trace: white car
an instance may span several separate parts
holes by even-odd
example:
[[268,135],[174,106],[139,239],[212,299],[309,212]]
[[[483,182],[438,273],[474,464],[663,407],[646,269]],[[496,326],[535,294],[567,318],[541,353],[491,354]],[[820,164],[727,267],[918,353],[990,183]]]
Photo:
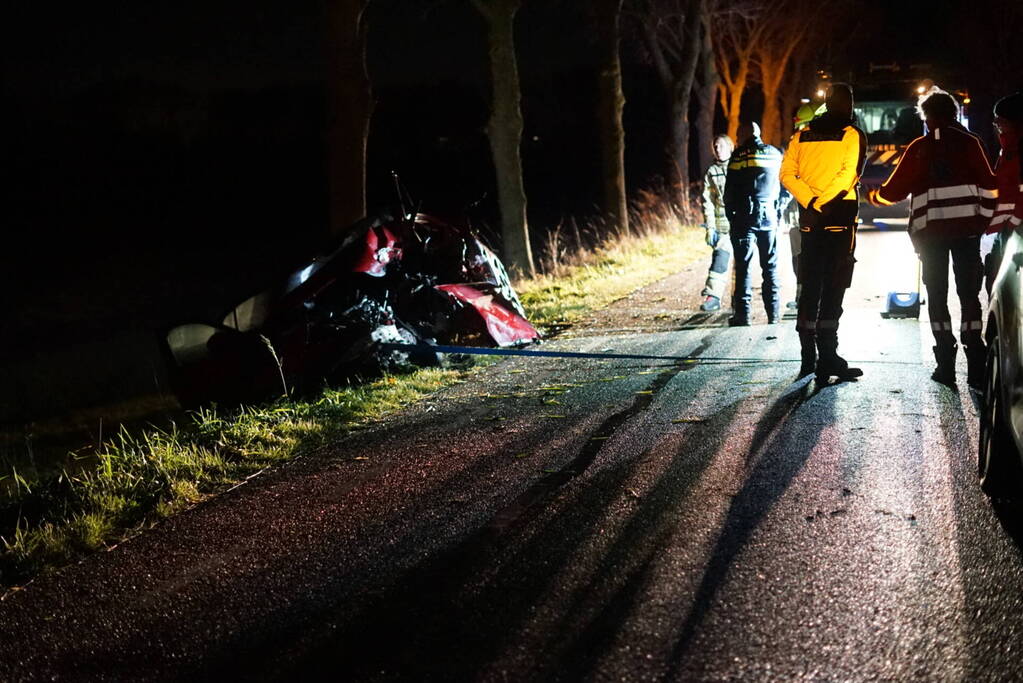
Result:
[[992,287],[986,333],[988,349],[980,427],[978,462],[981,487],[984,492],[993,497],[1017,497],[1023,494],[1023,392],[1023,297],[1021,291],[1023,260],[1023,238],[1018,227],[1007,240],[1001,265]]

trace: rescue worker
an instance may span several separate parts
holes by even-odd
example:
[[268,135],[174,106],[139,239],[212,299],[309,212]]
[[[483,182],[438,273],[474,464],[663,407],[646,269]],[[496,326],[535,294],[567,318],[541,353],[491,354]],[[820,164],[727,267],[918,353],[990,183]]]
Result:
[[1001,148],[995,169],[998,200],[995,211],[986,233],[996,235],[985,263],[985,280],[986,290],[989,295],[1000,265],[1008,232],[1020,226],[1023,221],[1023,175],[1021,171],[1021,155],[1023,151],[1023,91],[1000,99],[994,106],[994,124]]
[[700,307],[704,311],[716,311],[721,308],[720,301],[727,287],[729,278],[729,267],[732,254],[732,248],[729,236],[729,224],[725,214],[724,201],[724,190],[729,158],[734,148],[731,138],[723,134],[715,137],[712,144],[714,160],[705,174],[702,197],[702,205],[706,242],[713,250],[707,279],[702,294],[705,298]]
[[776,231],[780,214],[779,207],[780,195],[779,172],[782,156],[780,150],[761,141],[759,126],[754,121],[742,122],[737,133],[741,145],[732,153],[729,161],[724,194],[725,211],[730,227],[730,235],[735,261],[735,286],[733,294],[733,316],[727,321],[730,326],[750,326],[752,290],[749,268],[755,247],[758,252],[763,279],[762,296],[769,325],[779,320],[779,302],[777,276],[777,254]]
[[799,262],[802,289],[798,298],[797,325],[801,348],[800,378],[815,372],[819,382],[834,376],[844,380],[862,376],[862,369],[851,367],[837,352],[839,323],[845,291],[850,286],[855,261],[854,257],[858,211],[857,186],[865,162],[866,136],[853,122],[853,98],[851,86],[841,83],[834,83],[825,101],[826,112],[812,120],[807,128],[793,135],[782,164],[781,180],[800,206],[801,252]]
[[[786,309],[798,309],[798,300],[801,289],[801,283],[799,277],[799,258],[801,246],[801,233],[797,214],[790,217],[788,222],[790,226],[788,234],[789,238],[793,271],[796,277],[796,300],[786,303]],[[795,133],[806,129],[816,115],[818,107],[808,103],[804,103],[797,109],[793,119],[793,127]],[[799,204],[791,204],[793,208]]]
[[869,200],[876,205],[889,205],[912,195],[909,223],[910,237],[922,263],[922,277],[927,290],[928,311],[935,340],[934,353],[937,366],[932,375],[933,380],[950,386],[955,384],[955,361],[957,349],[947,302],[949,261],[951,257],[962,314],[960,337],[967,356],[969,387],[976,388],[982,384],[986,352],[981,334],[982,320],[979,296],[983,271],[980,256],[980,236],[988,225],[997,196],[994,177],[979,139],[958,123],[959,105],[947,92],[935,88],[920,98],[918,109],[928,132],[910,143],[892,174],[881,187],[870,192]]

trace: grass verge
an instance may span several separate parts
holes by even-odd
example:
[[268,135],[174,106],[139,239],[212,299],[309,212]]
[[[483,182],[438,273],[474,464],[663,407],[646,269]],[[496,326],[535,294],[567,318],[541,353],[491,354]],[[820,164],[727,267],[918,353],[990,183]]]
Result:
[[[389,376],[361,385],[326,389],[318,396],[304,400],[285,400],[223,412],[210,408],[189,414],[189,421],[166,428],[124,430],[106,441],[78,467],[66,468],[61,475],[40,481],[28,481],[15,471],[5,477],[15,492],[0,503],[0,585],[9,587],[121,541],[179,511],[226,490],[272,466],[312,450],[374,420],[379,419],[475,372],[472,368],[459,370],[430,368],[399,376]],[[681,229],[673,222],[646,225],[639,235],[607,241],[592,252],[581,250],[556,264],[555,273],[516,284],[532,320],[542,329],[564,324],[674,272],[705,253],[696,230]]]

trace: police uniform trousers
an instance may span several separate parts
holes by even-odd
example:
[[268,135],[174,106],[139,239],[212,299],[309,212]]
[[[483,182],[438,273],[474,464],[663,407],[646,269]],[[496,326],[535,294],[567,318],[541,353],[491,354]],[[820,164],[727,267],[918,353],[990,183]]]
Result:
[[802,286],[798,300],[797,326],[802,348],[809,349],[816,347],[822,357],[830,357],[837,353],[839,321],[843,312],[842,306],[846,290],[851,284],[855,261],[856,230],[855,226],[839,227],[801,227],[801,251],[799,261],[799,279]]
[[750,266],[755,249],[758,253],[763,278],[762,297],[768,318],[772,323],[778,319],[779,309],[777,271],[777,252],[776,227],[752,228],[736,228],[733,225],[730,234],[735,264],[735,287],[733,295],[733,305],[734,315],[741,320],[749,320],[752,297],[752,280],[750,272]]
[[980,257],[980,237],[925,237],[917,240],[917,248],[922,264],[922,278],[927,290],[927,306],[936,345],[940,348],[950,348],[956,345],[947,301],[949,284],[948,278],[949,262],[951,258],[957,293],[960,301],[961,315],[960,340],[966,348],[982,349],[982,311],[979,296],[984,276],[984,267]]

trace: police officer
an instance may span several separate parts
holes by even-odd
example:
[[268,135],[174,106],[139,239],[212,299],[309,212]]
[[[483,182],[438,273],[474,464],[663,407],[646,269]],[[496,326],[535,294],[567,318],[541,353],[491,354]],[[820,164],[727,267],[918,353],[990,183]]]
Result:
[[862,370],[851,367],[837,354],[839,320],[843,312],[842,303],[853,273],[858,205],[857,186],[865,162],[866,136],[853,122],[853,99],[851,86],[834,83],[825,102],[826,112],[813,120],[806,129],[794,135],[785,154],[781,170],[781,181],[800,205],[801,252],[799,262],[802,289],[798,300],[797,325],[801,347],[800,378],[815,372],[819,381],[826,381],[833,376],[843,379],[851,379],[862,375]]
[[712,146],[714,160],[705,174],[702,201],[706,242],[713,250],[707,279],[702,293],[705,298],[701,306],[702,311],[716,311],[720,309],[720,301],[728,284],[729,268],[732,252],[728,223],[724,207],[724,190],[729,158],[734,148],[734,144],[728,136],[724,134],[715,136]]
[[752,291],[749,268],[755,248],[758,252],[763,278],[762,295],[769,325],[779,320],[779,297],[777,277],[777,253],[776,230],[779,218],[779,172],[782,156],[778,149],[761,141],[758,123],[748,121],[741,124],[738,131],[740,145],[731,155],[726,178],[724,198],[725,210],[730,226],[730,235],[735,261],[735,287],[733,295],[733,316],[727,321],[730,326],[750,326]]

